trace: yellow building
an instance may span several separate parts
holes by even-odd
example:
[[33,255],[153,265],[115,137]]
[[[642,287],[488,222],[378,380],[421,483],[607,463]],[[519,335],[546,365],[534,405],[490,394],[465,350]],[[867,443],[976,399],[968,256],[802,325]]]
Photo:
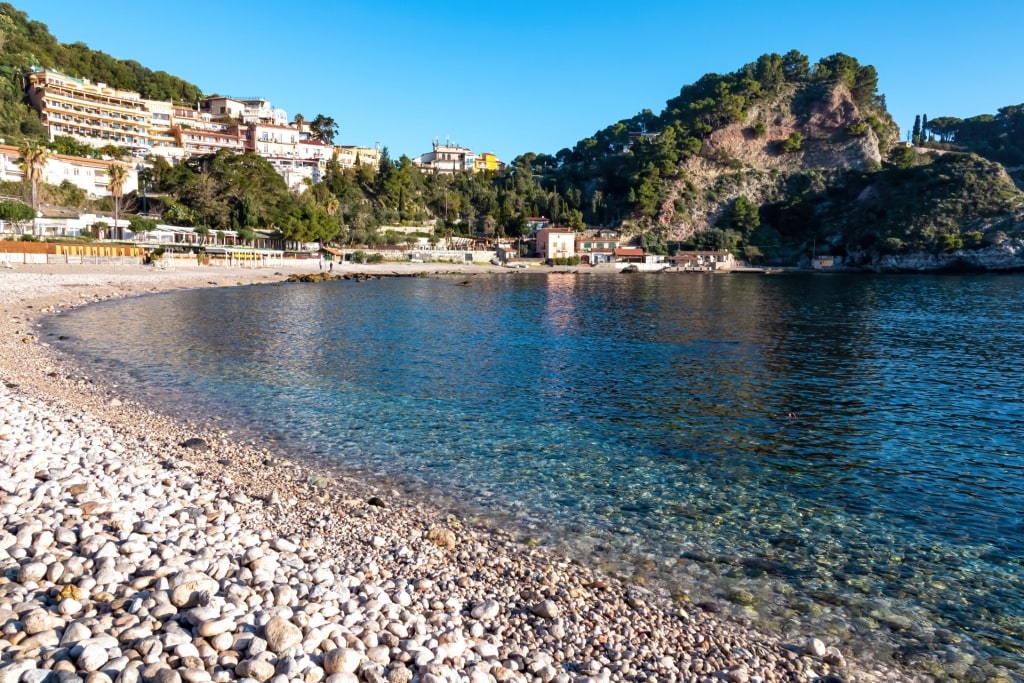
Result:
[[86,79],[74,78],[52,70],[39,69],[29,75],[28,100],[40,111],[42,123],[47,127],[50,138],[65,135],[95,147],[111,144],[139,149],[149,149],[152,145],[150,133],[153,118],[145,103],[137,92],[118,90],[101,83],[93,83]]
[[477,171],[499,171],[504,169],[505,164],[499,160],[495,154],[487,152],[483,152],[476,158],[475,169]]
[[380,158],[380,149],[373,148],[343,145],[334,147],[334,152],[336,160],[341,168],[353,168],[357,165],[368,165],[378,169]]

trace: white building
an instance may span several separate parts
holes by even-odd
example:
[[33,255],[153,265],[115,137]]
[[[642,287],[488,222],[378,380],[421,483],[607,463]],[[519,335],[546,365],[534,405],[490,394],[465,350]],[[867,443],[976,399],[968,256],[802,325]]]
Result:
[[414,165],[422,170],[445,174],[467,171],[471,172],[475,170],[476,155],[471,149],[449,144],[442,145],[435,141],[432,146],[432,151],[421,155],[412,160]]
[[235,98],[224,96],[211,96],[199,101],[199,111],[210,115],[215,119],[231,118],[246,124],[266,124],[285,127],[288,123],[287,112],[282,109],[275,109],[270,102],[262,98]]
[[[111,195],[107,185],[109,180],[107,169],[113,164],[121,166],[127,171],[126,181],[122,188],[123,195],[138,190],[138,176],[135,167],[130,164],[116,161],[90,159],[57,154],[51,154],[47,161],[43,174],[43,182],[57,186],[66,181],[82,189],[92,198]],[[6,145],[0,145],[0,180],[19,182],[23,180],[25,175],[18,161],[20,153],[17,147]]]

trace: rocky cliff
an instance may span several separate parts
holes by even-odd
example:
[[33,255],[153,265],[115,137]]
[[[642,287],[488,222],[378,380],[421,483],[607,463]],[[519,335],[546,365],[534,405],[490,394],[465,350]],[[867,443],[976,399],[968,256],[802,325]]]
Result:
[[[836,181],[843,170],[867,171],[881,168],[883,151],[895,143],[898,131],[894,126],[880,127],[883,138],[869,122],[870,117],[863,114],[846,87],[837,86],[819,90],[812,98],[792,87],[778,96],[751,109],[743,120],[715,130],[703,142],[702,154],[683,161],[681,177],[670,185],[657,222],[672,240],[685,240],[696,232],[716,224],[740,195],[758,205],[783,200],[791,194],[793,185],[822,191]],[[784,152],[782,145],[795,133],[803,138],[798,151]]]

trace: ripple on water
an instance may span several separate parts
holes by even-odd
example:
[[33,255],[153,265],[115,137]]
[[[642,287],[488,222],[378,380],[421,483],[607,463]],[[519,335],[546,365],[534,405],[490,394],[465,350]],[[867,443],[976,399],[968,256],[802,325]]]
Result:
[[102,304],[64,315],[54,323],[79,355],[128,371],[147,400],[170,402],[200,421],[215,416],[265,434],[321,465],[386,477],[411,494],[443,500],[493,524],[512,524],[524,534],[607,569],[699,601],[743,594],[746,611],[782,633],[825,631],[848,647],[946,666],[964,651],[984,665],[1022,666],[1024,487],[1019,432],[1024,425],[1023,370],[1016,356],[1024,335],[1015,317],[1024,302],[1023,277],[609,277],[554,275],[543,278],[479,277],[469,289],[442,278],[196,291]]

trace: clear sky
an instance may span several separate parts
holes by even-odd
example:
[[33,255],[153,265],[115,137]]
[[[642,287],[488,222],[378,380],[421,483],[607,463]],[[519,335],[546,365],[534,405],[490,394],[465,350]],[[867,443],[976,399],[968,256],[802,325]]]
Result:
[[308,0],[300,2],[253,0],[177,0],[171,3],[100,0],[10,0],[64,43],[83,42],[95,49],[182,77],[208,93],[264,97],[293,117],[297,112],[309,119],[320,113],[333,117],[339,125],[338,144],[387,145],[393,158],[427,152],[434,138],[497,154],[505,162],[526,151],[553,153],[647,107],[659,113],[668,99],[707,72],[732,72],[764,53],[798,50],[814,61],[840,51],[878,69],[880,89],[905,137],[916,115],[969,117],[1024,102],[1024,0],[929,0],[925,2],[731,1],[512,0],[498,3],[487,0]]

